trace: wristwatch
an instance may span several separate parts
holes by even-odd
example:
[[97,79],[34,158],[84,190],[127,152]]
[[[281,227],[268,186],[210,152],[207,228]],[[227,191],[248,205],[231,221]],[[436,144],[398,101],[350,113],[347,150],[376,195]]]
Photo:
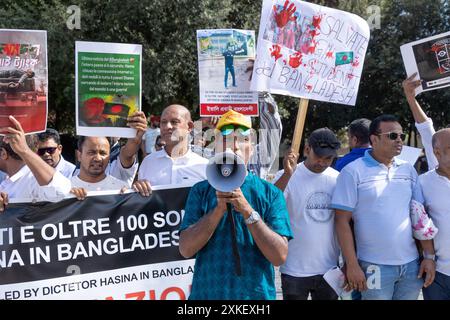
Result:
[[258,212],[256,211],[252,211],[250,215],[246,220],[245,218],[245,223],[248,225],[253,224],[259,221],[261,218]]
[[435,258],[435,254],[429,254],[424,251],[423,252],[422,254],[424,259],[427,259],[435,261],[436,260]]

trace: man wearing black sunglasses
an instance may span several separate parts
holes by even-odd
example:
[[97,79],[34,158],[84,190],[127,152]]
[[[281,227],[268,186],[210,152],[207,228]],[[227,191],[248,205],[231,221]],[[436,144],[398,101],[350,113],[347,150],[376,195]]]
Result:
[[[372,149],[367,151],[363,157],[352,162],[343,169],[338,177],[331,205],[336,211],[335,223],[339,241],[346,263],[346,290],[355,289],[361,291],[363,300],[417,300],[422,286],[427,287],[434,281],[435,265],[432,259],[426,258],[419,262],[419,254],[413,237],[409,209],[413,194],[418,187],[418,176],[413,166],[407,162],[396,158],[402,150],[404,135],[401,126],[396,117],[389,115],[383,115],[374,119],[370,126],[370,138]],[[425,252],[434,253],[432,240],[424,240],[419,242]],[[352,218],[354,222],[355,242],[350,225]]]
[[62,173],[66,177],[70,179],[75,169],[75,165],[69,162],[64,159],[61,153],[63,148],[60,141],[60,136],[57,130],[49,128],[44,132],[37,135],[38,139],[38,147],[37,154],[48,164],[56,170]]

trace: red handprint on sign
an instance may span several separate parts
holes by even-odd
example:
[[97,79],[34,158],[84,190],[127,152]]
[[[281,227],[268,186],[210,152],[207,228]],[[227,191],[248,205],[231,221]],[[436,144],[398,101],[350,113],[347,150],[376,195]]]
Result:
[[301,52],[297,52],[293,55],[290,55],[289,60],[289,65],[293,68],[295,68],[299,67],[302,62],[302,56]]
[[292,2],[289,6],[289,0],[286,0],[282,10],[278,13],[275,4],[273,7],[275,18],[276,23],[279,28],[283,28],[288,22],[289,21],[295,21],[296,17],[292,15],[296,12],[296,8],[294,4]]
[[276,62],[281,56],[282,58],[282,55],[280,51],[281,51],[281,47],[278,45],[272,45],[272,48],[269,49],[271,53],[271,56],[273,56]]

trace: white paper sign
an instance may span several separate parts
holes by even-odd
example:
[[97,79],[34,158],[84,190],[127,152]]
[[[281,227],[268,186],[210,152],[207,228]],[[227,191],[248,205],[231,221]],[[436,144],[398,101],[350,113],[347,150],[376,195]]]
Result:
[[252,90],[262,91],[316,100],[349,105],[355,105],[365,56],[370,36],[370,30],[366,21],[354,14],[301,1],[264,0],[258,37],[257,56],[253,73]]
[[341,296],[344,292],[345,275],[344,274],[341,270],[341,269],[337,267],[332,269],[331,269],[325,273],[323,277],[328,284],[331,286],[338,296]]
[[416,79],[421,79],[423,84],[416,89],[416,95],[424,91],[428,91],[450,86],[450,31],[445,33],[406,44],[400,47],[401,52],[406,71],[408,77],[415,73],[419,73]]

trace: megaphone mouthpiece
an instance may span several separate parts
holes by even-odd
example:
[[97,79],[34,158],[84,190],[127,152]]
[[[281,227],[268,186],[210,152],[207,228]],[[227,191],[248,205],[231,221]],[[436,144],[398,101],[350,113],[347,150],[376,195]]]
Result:
[[212,187],[221,192],[230,192],[240,187],[244,181],[247,173],[245,164],[242,159],[232,152],[223,152],[225,153],[216,154],[215,157],[211,158],[206,170],[207,181],[210,183]]
[[220,169],[221,173],[224,177],[226,177],[230,176],[233,172],[235,164],[222,164]]

